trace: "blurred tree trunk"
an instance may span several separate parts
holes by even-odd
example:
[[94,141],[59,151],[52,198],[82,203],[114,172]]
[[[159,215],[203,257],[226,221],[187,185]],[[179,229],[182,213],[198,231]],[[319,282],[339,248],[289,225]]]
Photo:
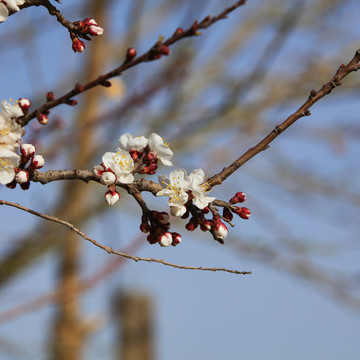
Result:
[[115,296],[114,307],[115,317],[119,328],[117,346],[116,359],[119,360],[154,360],[153,339],[153,326],[152,305],[149,297],[143,294],[129,293],[124,294],[120,292]]
[[[90,330],[82,319],[79,309],[79,272],[81,253],[81,244],[77,235],[72,232],[68,232],[61,248],[60,260],[58,277],[59,287],[63,295],[60,300],[54,326],[53,339],[51,346],[51,359],[56,360],[77,360],[81,358],[87,335]],[[88,203],[84,200],[88,198],[92,187],[88,187],[80,182],[66,184],[63,200],[63,214],[69,219],[88,212]],[[85,168],[93,157],[96,147],[92,146],[94,142],[94,134],[93,127],[84,127],[77,137],[75,143],[76,149],[73,150],[72,161],[73,168]],[[101,55],[104,51],[105,41],[95,41],[89,49],[88,64],[84,72],[84,79],[95,78],[103,69],[103,63]],[[92,116],[98,113],[100,93],[101,89],[94,89],[85,94],[81,102],[82,106],[79,112],[76,126],[81,126]],[[105,1],[92,0],[90,13],[96,13],[96,18],[99,23],[105,23]]]

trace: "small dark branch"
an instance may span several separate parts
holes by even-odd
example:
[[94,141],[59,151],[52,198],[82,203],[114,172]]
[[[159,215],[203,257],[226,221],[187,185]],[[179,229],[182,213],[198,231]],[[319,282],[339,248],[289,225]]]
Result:
[[89,237],[78,229],[72,224],[66,221],[60,219],[56,217],[40,213],[34,210],[25,207],[19,204],[6,201],[0,199],[0,205],[5,205],[13,207],[29,213],[44,219],[61,224],[67,227],[71,230],[79,235],[84,239],[90,242],[94,245],[110,254],[113,254],[127,258],[137,262],[139,261],[152,262],[159,263],[168,266],[180,269],[194,270],[211,271],[215,272],[219,271],[243,275],[252,274],[252,271],[242,271],[234,270],[223,268],[214,268],[200,267],[186,266],[174,264],[165,261],[161,259],[147,258],[133,256],[128,254],[117,251],[110,247],[101,244]]
[[304,116],[310,116],[310,109],[315,103],[328,94],[336,87],[341,85],[341,80],[351,73],[358,70],[360,66],[360,50],[357,50],[351,61],[346,65],[342,64],[339,68],[336,73],[330,81],[322,86],[322,88],[318,91],[312,90],[308,99],[296,112],[291,115],[281,124],[276,126],[274,130],[271,132],[255,146],[251,148],[240,157],[237,160],[217,174],[210,178],[211,183],[210,187],[212,187],[220,184],[239,168],[256,155],[262,151],[268,148],[270,143],[278,136],[299,119]]
[[[52,101],[47,102],[37,109],[29,113],[23,117],[18,119],[18,123],[24,126],[28,124],[30,120],[34,119],[38,113],[43,113],[61,104],[65,104],[72,98],[82,92],[100,85],[105,86],[111,85],[108,80],[114,77],[119,76],[125,71],[142,63],[158,59],[162,56],[156,57],[162,53],[154,53],[162,47],[167,47],[184,38],[198,35],[197,30],[207,28],[219,20],[225,18],[227,14],[228,14],[240,6],[245,4],[245,0],[236,2],[233,6],[228,8],[218,15],[214,17],[208,17],[199,23],[195,22],[189,29],[178,31],[180,28],[170,37],[166,40],[159,43],[159,41],[149,50],[143,54],[129,61],[124,61],[124,63],[106,74],[102,75],[86,84],[80,86],[78,85],[72,90],[60,97]],[[38,5],[42,5],[41,1]]]

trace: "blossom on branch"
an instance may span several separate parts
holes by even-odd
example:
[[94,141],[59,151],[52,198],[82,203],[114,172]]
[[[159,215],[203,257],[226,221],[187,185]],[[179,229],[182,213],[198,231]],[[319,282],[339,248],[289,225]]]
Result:
[[166,175],[162,175],[158,177],[160,185],[164,187],[164,189],[158,192],[155,196],[169,196],[168,205],[176,208],[181,208],[188,200],[189,196],[187,192],[190,186],[190,182],[189,178],[185,169],[178,169],[170,172],[169,179]]
[[148,139],[147,139],[143,136],[139,136],[135,137],[132,135],[128,133],[127,133],[119,137],[118,144],[119,148],[128,151],[132,150],[137,151],[143,151],[148,144]]
[[167,166],[171,166],[173,165],[171,161],[169,160],[171,159],[173,155],[173,151],[169,148],[168,144],[164,142],[163,138],[161,138],[158,134],[154,133],[151,133],[148,139],[148,145],[150,149],[151,152],[155,154],[155,155],[163,164]]
[[190,173],[189,177],[190,183],[190,189],[193,196],[193,201],[194,205],[200,209],[204,209],[210,203],[216,199],[215,197],[208,197],[205,195],[208,191],[209,187],[209,183],[206,180],[204,172],[202,169],[196,169]]
[[20,156],[13,151],[8,146],[4,145],[0,147],[0,183],[5,185],[13,181],[15,177],[15,168],[19,165],[20,157]]
[[105,153],[102,158],[102,161],[105,169],[112,171],[115,175],[118,181],[125,184],[129,184],[134,181],[134,177],[131,173],[134,168],[134,162],[129,153],[121,149],[117,149],[117,153],[109,152]]

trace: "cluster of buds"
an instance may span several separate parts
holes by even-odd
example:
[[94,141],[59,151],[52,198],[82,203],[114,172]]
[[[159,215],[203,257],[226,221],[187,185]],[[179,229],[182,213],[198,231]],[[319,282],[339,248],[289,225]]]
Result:
[[154,244],[158,243],[160,246],[165,247],[172,245],[173,246],[180,244],[182,239],[181,235],[175,232],[170,232],[169,229],[170,229],[169,214],[165,212],[152,211],[147,215],[142,215],[142,221],[140,225],[140,230],[144,233],[148,233],[147,240],[150,244]]
[[223,223],[218,215],[214,214],[212,219],[208,219],[204,216],[210,212],[209,207],[206,207],[200,211],[193,206],[189,201],[187,204],[185,204],[186,209],[191,209],[191,211],[186,210],[186,212],[180,217],[187,218],[191,212],[192,216],[189,221],[184,227],[189,231],[193,231],[199,227],[204,232],[209,231],[212,235],[214,239],[223,244],[228,232],[226,225]]
[[108,191],[105,194],[105,199],[108,204],[108,205],[113,206],[120,198],[120,194],[117,192],[115,183],[116,181],[116,176],[112,170],[108,168],[107,168],[103,163],[99,165],[95,165],[93,171],[96,177],[97,176],[100,180],[100,182],[108,187]]
[[35,155],[36,150],[33,144],[22,144],[20,147],[21,158],[19,167],[15,169],[16,174],[14,180],[10,183],[5,186],[11,188],[15,188],[18,183],[22,189],[25,190],[29,189],[30,185],[30,180],[29,182],[30,175],[34,173],[34,171],[39,169],[44,166],[44,158],[40,155]]
[[83,52],[85,48],[85,45],[83,41],[81,41],[79,37],[84,38],[82,39],[90,40],[90,36],[99,36],[104,33],[104,29],[98,25],[94,19],[90,18],[86,18],[85,20],[79,21],[74,22],[73,25],[77,28],[70,32],[70,36],[72,41],[72,48],[74,52]]
[[155,174],[158,167],[158,158],[154,152],[150,150],[148,146],[142,151],[130,150],[130,154],[135,164],[141,161],[140,168],[139,166],[138,172],[142,174],[146,174],[151,175]]

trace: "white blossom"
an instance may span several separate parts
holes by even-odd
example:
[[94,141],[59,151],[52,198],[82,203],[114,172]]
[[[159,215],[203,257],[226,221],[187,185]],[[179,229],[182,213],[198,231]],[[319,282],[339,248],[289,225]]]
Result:
[[19,11],[20,9],[18,5],[22,5],[25,1],[25,0],[4,0],[0,2],[0,22],[2,22],[6,20],[9,14],[9,10],[8,8],[15,11]]
[[165,174],[158,177],[160,185],[164,187],[164,189],[158,192],[155,196],[169,196],[168,205],[173,206],[177,206],[179,207],[184,205],[188,200],[188,195],[187,191],[190,185],[190,181],[188,176],[186,170],[182,169],[178,169],[173,171],[169,173],[169,179]]
[[197,169],[192,171],[189,176],[190,184],[189,191],[190,189],[194,197],[193,200],[194,205],[201,209],[205,208],[208,204],[216,199],[215,197],[208,197],[205,195],[208,191],[209,184],[206,180],[204,172],[202,169]]
[[164,165],[168,166],[172,166],[173,165],[171,161],[169,160],[173,157],[173,152],[169,147],[159,135],[155,133],[152,133],[148,138],[148,144],[150,149]]
[[126,133],[119,138],[118,143],[119,148],[129,152],[129,150],[142,151],[148,144],[148,139],[147,139],[143,136],[139,136],[135,137],[132,135],[128,133]]
[[134,182],[134,177],[131,173],[134,168],[134,162],[129,153],[119,148],[116,153],[110,152],[105,153],[102,158],[103,166],[104,164],[105,169],[110,169],[115,175],[118,181],[122,183],[127,184]]
[[20,160],[20,156],[13,151],[12,152],[12,148],[5,145],[1,145],[3,146],[0,146],[0,183],[5,185],[13,181],[15,177],[15,169],[19,164]]

